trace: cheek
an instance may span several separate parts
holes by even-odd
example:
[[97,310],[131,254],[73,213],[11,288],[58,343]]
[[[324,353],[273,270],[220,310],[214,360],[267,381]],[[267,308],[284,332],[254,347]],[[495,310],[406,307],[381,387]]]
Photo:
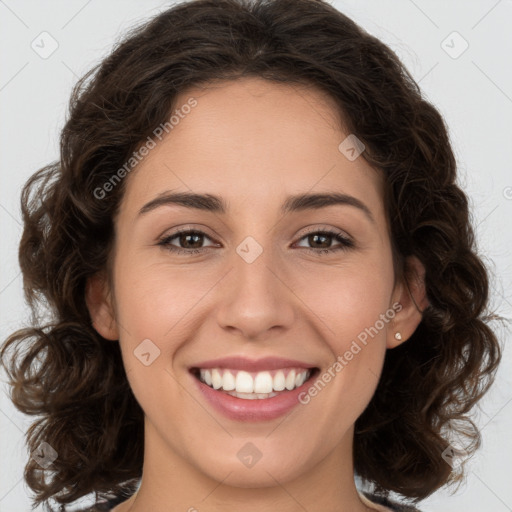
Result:
[[[391,261],[382,256],[371,262],[362,258],[340,266],[325,267],[314,272],[304,272],[295,287],[297,293],[317,317],[322,320],[321,324],[326,328],[322,332],[340,350],[346,346],[347,341],[356,337],[374,325],[379,319],[381,314],[385,314],[388,309],[393,287],[393,273]],[[379,330],[385,331],[379,321]]]
[[203,299],[219,280],[217,274],[200,273],[192,266],[180,269],[170,269],[168,265],[156,264],[148,265],[147,262],[125,256],[117,262],[115,279],[116,315],[120,332],[120,345],[126,373],[132,388],[140,403],[150,408],[156,406],[161,398],[152,392],[164,383],[166,387],[166,399],[172,403],[179,398],[180,386],[176,387],[173,377],[178,366],[179,355],[182,347],[187,347],[189,341],[208,315],[204,305],[207,301]]
[[330,397],[335,401],[342,397],[346,405],[350,404],[349,410],[356,414],[352,419],[357,417],[373,395],[378,381],[386,351],[386,336],[396,312],[389,306],[393,285],[393,273],[391,260],[375,258],[373,265],[360,261],[344,268],[331,268],[315,275],[314,286],[303,284],[299,293],[313,313],[310,318],[316,317],[315,325],[320,329],[320,334],[331,353],[331,366],[320,377],[324,376],[323,382],[331,389]]
[[172,334],[181,328],[182,322],[186,323],[188,314],[193,314],[194,307],[211,286],[204,274],[199,274],[197,270],[177,269],[170,269],[164,265],[159,264],[149,265],[143,261],[126,257],[119,260],[116,276],[116,315],[124,328],[125,339],[130,339],[132,344],[149,337],[159,344],[164,340],[172,339]]
[[377,387],[386,351],[386,336],[395,311],[389,308],[392,278],[381,273],[358,271],[354,267],[353,272],[347,272],[342,279],[316,280],[316,285],[308,294],[307,304],[317,319],[315,323],[319,330],[323,345],[328,347],[331,354],[330,361],[302,399],[304,404],[311,404],[318,427],[317,436],[325,436],[324,431],[329,430],[329,437],[324,440],[327,444],[334,439],[339,439],[350,425],[354,423],[369,403]]
[[[205,291],[195,289],[182,273],[176,272],[175,279],[170,280],[168,270],[166,279],[163,269],[149,266],[126,259],[118,261],[115,286],[116,304],[116,316],[120,329],[120,344],[124,366],[131,389],[146,414],[151,417],[158,416],[164,410],[173,410],[173,405],[182,399],[182,388],[176,385],[176,378],[172,364],[173,358],[183,342],[190,334],[192,326],[188,323],[189,315],[193,318],[193,306],[198,302],[198,296],[204,295],[208,288],[204,282]],[[155,394],[155,390],[162,391]]]

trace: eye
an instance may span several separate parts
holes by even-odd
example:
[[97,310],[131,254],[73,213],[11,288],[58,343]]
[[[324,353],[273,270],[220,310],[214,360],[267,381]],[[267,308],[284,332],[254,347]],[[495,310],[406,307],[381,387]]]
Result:
[[[159,241],[157,245],[162,246],[169,251],[177,253],[194,253],[203,252],[206,248],[200,246],[202,239],[206,238],[210,239],[210,237],[200,230],[180,229],[175,232],[165,237]],[[179,243],[184,245],[183,248],[175,246],[171,242],[177,238]]]
[[[323,230],[319,231],[312,231],[301,238],[301,240],[306,239],[307,243],[313,244],[313,247],[307,247],[305,248],[318,254],[327,253],[332,253],[337,251],[344,250],[354,247],[354,242],[346,236],[339,232],[330,230]],[[341,244],[334,247],[326,247],[326,245],[330,245],[328,241],[333,239]],[[316,244],[321,244],[321,247],[315,247]]]
[[[196,254],[216,246],[216,243],[206,247],[201,246],[205,238],[211,240],[207,234],[199,230],[181,229],[161,239],[157,244],[174,253],[187,254]],[[319,255],[348,249],[354,247],[354,243],[351,239],[339,232],[330,230],[317,230],[309,233],[300,238],[300,240],[305,240],[309,243],[315,245],[312,247],[305,247],[307,250]],[[330,247],[332,240],[338,242],[339,246]],[[173,244],[173,240],[177,240],[181,247]],[[318,243],[321,245],[315,247]]]

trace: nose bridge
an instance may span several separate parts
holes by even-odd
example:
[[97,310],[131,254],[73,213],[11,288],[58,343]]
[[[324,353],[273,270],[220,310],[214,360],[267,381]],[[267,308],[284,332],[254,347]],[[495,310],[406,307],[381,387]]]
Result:
[[252,236],[248,236],[236,247],[231,259],[230,265],[232,269],[222,292],[221,304],[218,310],[218,322],[222,328],[234,328],[242,332],[245,338],[253,338],[264,335],[267,330],[277,327],[290,327],[293,321],[294,315],[293,305],[290,299],[290,293],[281,276],[278,252],[272,246],[271,237],[268,233],[264,235],[257,235],[262,243]]

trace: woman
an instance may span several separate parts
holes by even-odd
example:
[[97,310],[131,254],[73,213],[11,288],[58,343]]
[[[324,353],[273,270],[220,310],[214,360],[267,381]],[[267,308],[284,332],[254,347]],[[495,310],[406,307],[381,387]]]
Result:
[[[27,433],[32,454],[25,471],[25,479],[36,495],[35,503],[71,503],[93,491],[98,503],[91,509],[130,512],[169,510],[319,511],[418,510],[417,503],[444,485],[460,481],[465,459],[479,447],[480,437],[468,414],[492,383],[502,353],[495,335],[486,322],[488,283],[486,269],[475,252],[466,196],[456,183],[456,165],[444,122],[392,51],[324,1],[311,0],[201,0],[175,5],[132,33],[103,62],[80,81],[71,98],[70,115],[62,133],[60,161],[41,169],[26,183],[22,200],[25,227],[19,251],[26,293],[34,309],[43,298],[53,310],[55,320],[48,326],[33,325],[10,336],[1,352],[13,388],[12,401],[22,412],[43,416]],[[27,343],[31,351],[7,358],[9,347]],[[453,434],[466,434],[464,447],[451,445]],[[368,487],[364,492],[355,485],[354,476]]]

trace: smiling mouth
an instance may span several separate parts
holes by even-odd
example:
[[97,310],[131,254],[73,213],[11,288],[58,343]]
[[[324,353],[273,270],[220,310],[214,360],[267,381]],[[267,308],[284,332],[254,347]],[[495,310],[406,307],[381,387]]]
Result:
[[271,398],[291,391],[302,386],[316,377],[321,370],[317,367],[311,368],[286,368],[269,371],[249,372],[234,369],[216,368],[203,369],[197,368],[191,368],[190,373],[201,382],[213,389],[238,398],[249,399],[262,399]]

